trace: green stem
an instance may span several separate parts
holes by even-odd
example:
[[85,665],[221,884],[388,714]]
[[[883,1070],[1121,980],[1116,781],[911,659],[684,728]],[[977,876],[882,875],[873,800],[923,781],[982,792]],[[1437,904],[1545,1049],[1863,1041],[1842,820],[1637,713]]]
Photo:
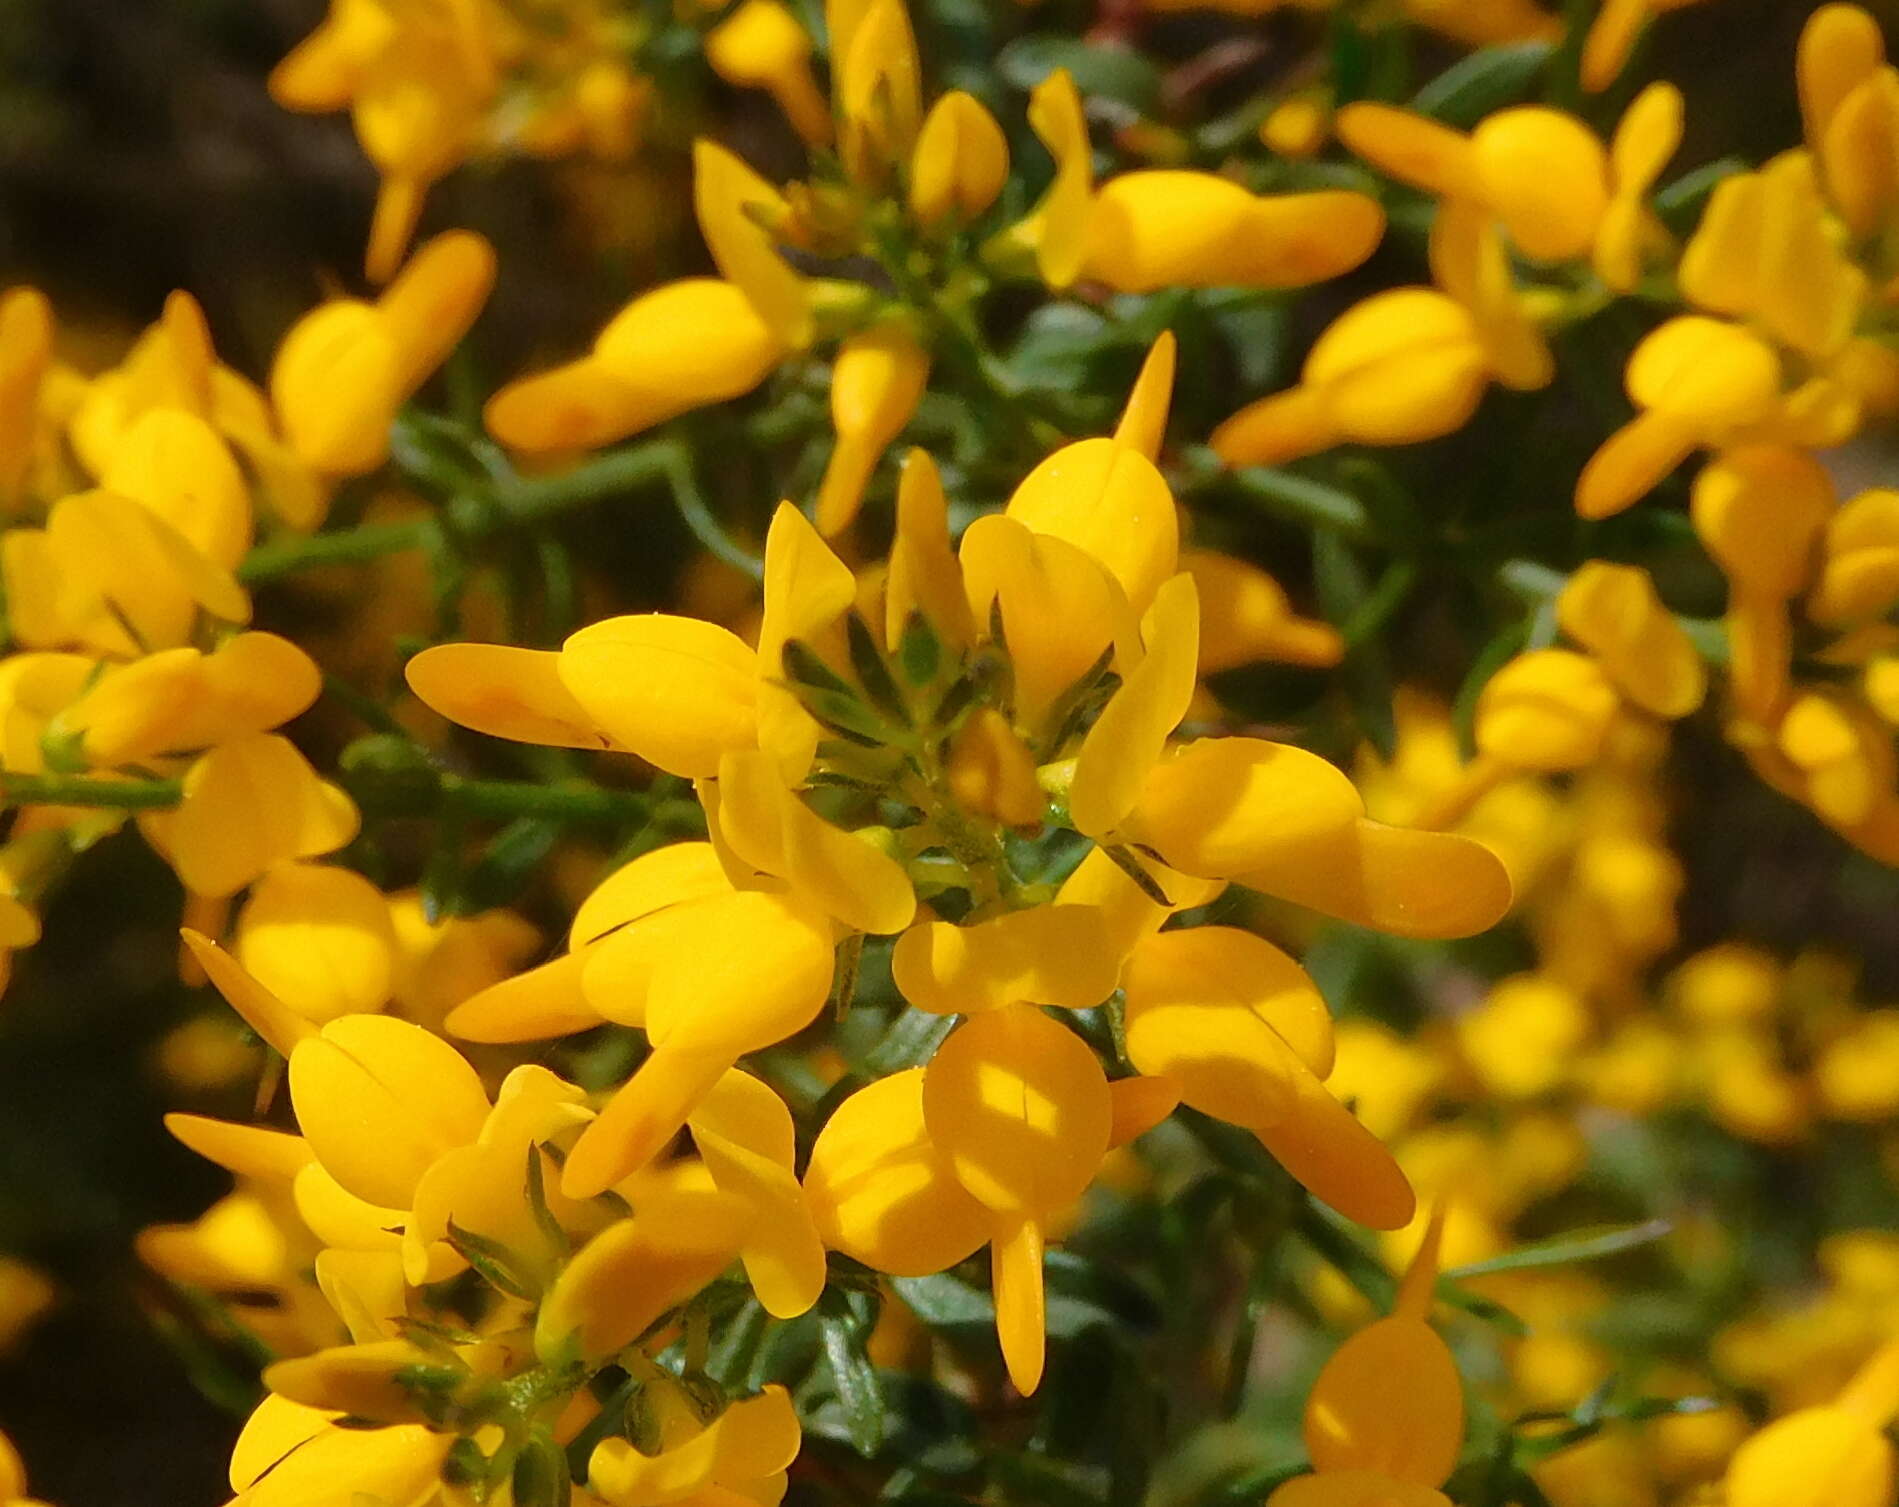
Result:
[[[674,799],[656,802],[647,794],[580,783],[547,785],[524,781],[470,779],[450,772],[417,769],[391,776],[363,771],[346,772],[345,781],[351,795],[370,813],[387,816],[449,813],[471,820],[506,820],[526,816],[579,824],[624,824],[641,821],[683,825],[698,809],[691,800]],[[39,775],[0,771],[0,796],[8,805],[51,805],[126,810],[154,810],[174,808],[183,800],[183,781],[170,779],[119,780],[92,776]]]
[[[675,483],[687,459],[678,440],[666,438],[603,454],[560,475],[510,479],[485,494],[452,497],[442,510],[449,533],[459,538],[479,538],[506,528],[531,527],[584,504],[657,483]],[[370,524],[323,534],[275,539],[252,550],[237,570],[241,582],[254,585],[317,566],[363,562],[422,547],[439,522],[431,516],[396,523]]]
[[166,809],[178,805],[182,798],[182,783],[176,780],[154,779],[123,780],[71,775],[39,775],[0,771],[0,797],[9,805],[46,805],[128,810]]

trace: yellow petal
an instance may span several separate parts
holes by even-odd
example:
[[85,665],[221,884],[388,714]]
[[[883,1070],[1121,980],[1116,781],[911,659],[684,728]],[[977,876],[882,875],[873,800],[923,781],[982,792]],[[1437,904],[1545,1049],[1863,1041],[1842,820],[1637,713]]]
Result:
[[933,227],[953,216],[959,224],[975,219],[994,202],[1007,179],[1009,160],[1007,141],[995,119],[979,101],[963,91],[949,91],[938,98],[923,121],[911,159],[909,193],[912,215],[921,226]]
[[[694,143],[694,203],[702,231],[721,274],[742,293],[773,338],[787,349],[801,348],[812,339],[812,318],[805,281],[780,255],[765,224],[781,222],[790,213],[781,194],[728,149],[702,137]],[[606,358],[608,336],[603,336],[597,352]]]
[[193,894],[214,897],[232,894],[281,861],[333,852],[352,839],[360,823],[355,807],[340,790],[322,781],[295,747],[279,735],[262,734],[221,744],[197,760],[184,777],[182,802],[174,811],[146,816],[142,825],[157,842]]
[[650,1197],[634,1216],[609,1226],[574,1255],[542,1304],[536,1324],[536,1351],[549,1362],[571,1353],[596,1365],[633,1341],[670,1308],[686,1300],[725,1269],[736,1256],[746,1222],[744,1210],[728,1195],[713,1191],[675,1190]]
[[912,449],[904,459],[898,486],[896,535],[891,547],[885,585],[885,645],[891,652],[897,649],[913,614],[921,617],[938,639],[954,650],[969,646],[974,633],[959,567],[949,542],[946,498],[933,460],[921,449]]
[[1079,275],[1089,251],[1090,225],[1094,204],[1092,154],[1079,92],[1066,69],[1056,69],[1031,92],[1027,120],[1055,161],[1055,176],[1038,207],[1016,232],[1033,248],[1039,273],[1050,288],[1059,291],[1071,285]]
[[474,232],[456,229],[435,237],[417,250],[399,275],[384,289],[376,305],[377,314],[391,340],[395,361],[395,382],[399,399],[406,399],[441,365],[480,313],[495,283],[496,254],[486,239]]
[[1009,1377],[1018,1392],[1027,1397],[1037,1390],[1043,1373],[1046,1348],[1046,1309],[1043,1270],[1045,1237],[1038,1221],[1018,1217],[996,1232],[992,1243],[994,1296],[998,1334]]
[[1698,707],[1706,692],[1706,667],[1685,632],[1662,604],[1647,573],[1639,568],[1591,560],[1577,570],[1556,600],[1558,624],[1568,636],[1593,653],[1625,696],[1659,716],[1678,719]]
[[173,1113],[164,1116],[165,1129],[184,1145],[227,1170],[246,1178],[288,1181],[312,1161],[312,1153],[301,1137],[257,1126],[234,1124],[197,1115]]
[[1504,222],[1513,241],[1531,258],[1555,261],[1571,260],[1588,254],[1608,201],[1608,159],[1600,142],[1583,123],[1559,111],[1524,105],[1492,114],[1473,132],[1472,143],[1480,195]]
[[224,950],[202,935],[186,927],[181,933],[184,943],[211,982],[230,1005],[270,1046],[287,1058],[299,1044],[316,1036],[316,1025],[288,1007],[243,970]]
[[197,553],[219,570],[233,570],[251,544],[253,519],[248,489],[227,443],[205,420],[181,410],[158,408],[141,415],[120,437],[101,481],[107,491],[139,501],[171,526]]
[[1009,1005],[969,1018],[939,1047],[923,1076],[924,1123],[959,1181],[980,1202],[997,1211],[1040,1219],[1069,1205],[1087,1189],[1106,1152],[1112,1117],[1111,1095],[1097,1059],[1082,1039],[1031,1005]]
[[692,1112],[687,1125],[717,1187],[741,1199],[754,1215],[740,1256],[761,1305],[776,1318],[790,1318],[807,1311],[818,1299],[826,1279],[824,1249],[794,1172],[794,1131],[789,1111],[775,1092],[751,1076],[734,1070],[726,1073]]
[[409,660],[403,673],[411,691],[433,710],[459,724],[495,737],[553,746],[597,749],[612,746],[559,677],[560,654],[495,644],[453,643],[429,647]]
[[337,867],[288,862],[269,871],[252,891],[238,915],[236,953],[239,963],[262,985],[302,1015],[321,1024],[343,1015],[380,1010],[390,995],[396,941],[385,896],[360,875]]
[[1212,550],[1192,549],[1183,552],[1180,564],[1193,578],[1200,609],[1199,672],[1204,676],[1262,660],[1324,668],[1337,664],[1343,655],[1343,640],[1330,624],[1299,617],[1292,608],[1286,592],[1272,576],[1248,562]]
[[1590,458],[1579,475],[1574,498],[1577,514],[1586,519],[1603,519],[1625,510],[1653,489],[1694,451],[1698,442],[1695,426],[1662,411],[1642,414],[1611,435]]
[[754,746],[757,736],[757,657],[736,635],[714,623],[662,614],[610,618],[581,630],[564,641],[558,659],[559,678],[591,721],[615,742],[669,773],[690,777],[714,774],[724,752]]
[[975,1013],[1020,1001],[1082,1010],[1101,1004],[1116,987],[1119,958],[1110,950],[1103,912],[1093,905],[1057,903],[1003,915],[967,927],[934,921],[914,925],[899,938],[890,958],[894,979],[904,998],[916,1007],[939,1014]]
[[346,1190],[372,1203],[391,1208],[408,1208],[417,1180],[440,1154],[476,1140],[490,1105],[476,1072],[452,1046],[410,1022],[379,1015],[352,1015],[331,1022],[316,1039],[303,1042],[291,1056],[289,1081],[299,1124],[318,1161]]
[[1171,734],[1185,716],[1196,684],[1198,657],[1198,605],[1192,576],[1183,573],[1162,584],[1144,623],[1145,657],[1128,675],[1083,740],[1069,794],[1070,814],[1077,830],[1099,839],[1114,830],[1141,799],[1145,782],[1162,757]]
[[929,357],[903,325],[890,321],[846,338],[833,364],[830,398],[837,443],[820,485],[815,506],[816,523],[821,533],[831,537],[842,531],[855,517],[876,462],[909,421],[924,390],[929,372]]
[[400,382],[400,354],[392,331],[372,306],[352,299],[326,303],[297,322],[280,343],[270,373],[271,400],[293,454],[305,465],[330,477],[367,474],[388,457],[389,429],[403,398]]
[[700,842],[671,843],[637,858],[615,870],[589,893],[576,910],[569,934],[570,944],[577,949],[664,907],[732,890],[711,844]]
[[1351,1336],[1328,1362],[1314,1386],[1305,1411],[1305,1444],[1317,1471],[1365,1470],[1426,1487],[1441,1486],[1454,1466],[1463,1441],[1462,1384],[1449,1349],[1428,1324],[1416,1319],[1395,1317],[1377,1321]]
[[1150,461],[1158,461],[1163,443],[1174,384],[1177,359],[1177,343],[1172,331],[1163,331],[1156,339],[1143,363],[1114,434],[1115,442],[1140,454]]
[[1866,10],[1855,4],[1833,3],[1821,6],[1807,19],[1798,43],[1796,70],[1806,138],[1811,145],[1822,140],[1835,110],[1851,91],[1876,72],[1886,58],[1883,38],[1878,24]]
[[1583,767],[1596,759],[1618,708],[1616,693],[1598,664],[1592,658],[1562,649],[1531,650],[1509,661],[1487,682],[1479,697],[1475,717],[1475,738],[1479,752],[1510,767],[1554,772]]
[[1119,174],[1100,187],[1087,222],[1087,246],[1080,273],[1123,292],[1140,293],[1167,287],[1248,287],[1272,289],[1303,286],[1344,274],[1368,258],[1383,234],[1384,216],[1375,200],[1354,192],[1332,190],[1270,197],[1255,196],[1228,178],[1186,170],[1158,169]]
[[1134,611],[1144,613],[1162,583],[1176,572],[1180,528],[1175,502],[1163,476],[1148,457],[1117,439],[1096,438],[1065,445],[1038,464],[1012,495],[1005,514],[1036,534],[1063,540],[1090,555],[1120,582]]
[[923,1102],[924,1068],[911,1068],[876,1081],[853,1094],[835,1109],[814,1143],[804,1182],[807,1199],[826,1245],[891,1275],[922,1276],[949,1268],[973,1253],[987,1239],[992,1216],[959,1183],[926,1131]]
[[444,1018],[443,1029],[462,1040],[495,1043],[539,1040],[586,1030],[600,1023],[602,1016],[589,1005],[580,981],[589,956],[579,950],[484,988],[460,1003]]
[[1836,506],[1836,494],[1828,474],[1808,452],[1775,446],[1747,446],[1723,452],[1697,476],[1691,499],[1691,514],[1697,535],[1731,579],[1757,593],[1786,599],[1804,588],[1813,574],[1815,550]]
[[1357,101],[1339,110],[1334,121],[1335,132],[1347,147],[1388,174],[1439,198],[1475,199],[1477,192],[1477,163],[1468,137],[1427,117],[1382,104]]
[[1508,869],[1488,847],[1468,837],[1394,827],[1361,818],[1350,827],[1322,833],[1295,862],[1287,860],[1267,871],[1236,876],[1237,882],[1349,922],[1393,935],[1430,938],[1469,936],[1491,928],[1505,916],[1514,898]]
[[1363,812],[1363,804],[1349,779],[1328,762],[1295,748],[1246,737],[1194,741],[1150,772],[1126,830],[1157,850],[1165,861],[1187,873],[1211,878],[1275,869],[1320,835],[1350,827]]
[[[729,1067],[735,1054],[661,1045],[643,1062],[632,1078],[620,1087],[571,1148],[562,1172],[561,1191],[569,1199],[591,1198],[650,1164],[686,1123],[692,1111]],[[741,1206],[734,1204],[739,1220],[733,1255],[745,1225]]]

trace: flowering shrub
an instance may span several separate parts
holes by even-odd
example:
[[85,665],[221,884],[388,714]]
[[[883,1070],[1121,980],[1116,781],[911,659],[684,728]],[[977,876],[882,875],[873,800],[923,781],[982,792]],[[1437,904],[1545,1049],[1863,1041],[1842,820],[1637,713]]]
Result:
[[[377,185],[361,268],[330,269],[247,375],[193,289],[174,291],[142,334],[99,331],[25,281],[0,295],[1,954],[29,999],[94,988],[61,936],[131,965],[159,1015],[151,1110],[213,1189],[127,1242],[57,1237],[57,1200],[0,1192],[0,1349],[35,1358],[89,1260],[229,1421],[228,1489],[241,1507],[774,1507],[777,1502],[1200,1507],[1892,1507],[1899,1394],[1899,1039],[1889,930],[1899,852],[1899,492],[1877,485],[1899,399],[1899,78],[1869,10],[1822,4],[1774,66],[1803,130],[1754,164],[1697,131],[1695,81],[1650,76],[1684,1],[1106,4],[1084,32],[1063,7],[890,0],[335,0],[267,79],[285,110],[347,113]],[[453,187],[511,160],[611,245],[610,184],[642,206],[640,287],[580,289],[596,333],[509,341],[491,322],[517,271]],[[0,1506],[66,1493],[54,1431],[0,1433]],[[79,1120],[127,1049],[93,1018],[88,1051],[48,1076]]]

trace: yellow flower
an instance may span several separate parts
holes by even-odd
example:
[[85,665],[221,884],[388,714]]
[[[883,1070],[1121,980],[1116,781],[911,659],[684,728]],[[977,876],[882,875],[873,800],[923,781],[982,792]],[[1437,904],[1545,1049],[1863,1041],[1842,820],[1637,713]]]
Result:
[[736,85],[763,88],[772,95],[802,138],[814,146],[826,145],[832,137],[831,110],[815,84],[810,65],[812,42],[799,21],[780,0],[744,0],[704,37],[707,62],[726,80]]
[[298,1013],[320,1025],[344,1015],[378,1012],[390,997],[396,940],[384,896],[366,879],[343,868],[292,862],[273,867],[254,887],[237,916],[235,955],[248,974]]
[[271,1395],[258,1405],[242,1429],[232,1455],[229,1478],[241,1507],[315,1507],[341,1490],[369,1495],[398,1507],[417,1507],[441,1489],[440,1473],[454,1439],[414,1423],[367,1430],[337,1427],[336,1414]]
[[1368,259],[1383,234],[1384,216],[1375,201],[1360,193],[1332,190],[1277,196],[1256,196],[1228,178],[1185,170],[1144,170],[1117,175],[1097,187],[1093,182],[1088,138],[1077,88],[1066,70],[1057,70],[1032,93],[1029,121],[1056,161],[1055,182],[1031,217],[1003,234],[1006,245],[1031,249],[1045,282],[1060,291],[1078,280],[1098,281],[1120,292],[1149,292],[1165,287],[1300,287],[1341,275]]
[[786,1389],[772,1384],[753,1397],[737,1401],[707,1423],[682,1386],[664,1380],[643,1390],[640,1405],[649,1411],[660,1448],[657,1453],[643,1453],[625,1439],[607,1439],[596,1446],[588,1464],[587,1486],[611,1507],[663,1507],[674,1502],[706,1507],[719,1502],[777,1503],[785,1488],[785,1470],[797,1456],[803,1438],[798,1418]]
[[1449,1500],[1437,1491],[1455,1466],[1464,1436],[1463,1388],[1449,1348],[1429,1325],[1444,1216],[1441,1209],[1433,1214],[1423,1242],[1401,1282],[1392,1314],[1365,1327],[1345,1342],[1327,1363],[1313,1387],[1305,1409],[1304,1438],[1315,1472],[1284,1484],[1269,1499],[1269,1507],[1365,1507],[1387,1502],[1403,1507],[1438,1507]]
[[373,304],[355,299],[333,299],[299,321],[280,343],[270,377],[271,397],[291,449],[311,470],[332,478],[360,475],[378,468],[388,457],[389,431],[398,410],[443,361],[477,317],[494,283],[494,251],[482,237],[470,232],[450,232],[425,243]]
[[1410,444],[1451,433],[1470,418],[1491,379],[1522,391],[1547,385],[1554,375],[1553,359],[1515,284],[1498,229],[1481,210],[1467,203],[1451,202],[1440,209],[1431,237],[1431,263],[1439,288],[1403,287],[1373,295],[1351,308],[1322,334],[1307,356],[1298,386],[1248,405],[1216,427],[1209,443],[1231,465],[1277,465],[1349,440],[1372,444]]
[[1882,1431],[1899,1408],[1899,1346],[1889,1344],[1867,1362],[1831,1404],[1803,1409],[1775,1422],[1740,1446],[1731,1461],[1725,1479],[1727,1501],[1735,1507],[1877,1507],[1891,1498],[1894,1480],[1894,1449]]
[[833,365],[830,400],[837,441],[815,499],[814,518],[820,532],[830,537],[843,531],[855,517],[872,472],[883,452],[907,424],[926,386],[929,368],[929,356],[899,323],[876,326],[845,339]]
[[1321,1086],[1334,1065],[1331,1021],[1316,988],[1294,961],[1262,939],[1229,927],[1204,927],[1156,933],[1133,947],[1123,980],[1128,1058],[1140,1072],[1167,1080],[1189,1106],[1251,1130],[1294,1177],[1349,1217],[1377,1228],[1394,1228],[1408,1223],[1415,1209],[1411,1189],[1388,1151]]
[[1558,625],[1566,635],[1590,651],[1624,697],[1657,716],[1672,719],[1686,716],[1699,706],[1706,692],[1706,667],[1682,628],[1663,606],[1647,573],[1638,567],[1589,560],[1572,574],[1556,601]]

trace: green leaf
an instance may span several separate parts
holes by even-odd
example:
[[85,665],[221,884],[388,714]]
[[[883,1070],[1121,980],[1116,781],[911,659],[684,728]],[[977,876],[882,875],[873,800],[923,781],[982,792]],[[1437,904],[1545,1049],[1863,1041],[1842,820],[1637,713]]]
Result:
[[885,1436],[885,1421],[883,1400],[876,1372],[863,1347],[860,1321],[848,1311],[819,1309],[818,1324],[824,1356],[840,1403],[845,1411],[850,1442],[859,1454],[869,1459],[875,1455]]
[[1528,97],[1539,73],[1546,66],[1554,48],[1549,42],[1535,41],[1481,49],[1451,66],[1416,92],[1410,108],[1457,128],[1469,129],[1494,111]]
[[898,724],[907,727],[911,725],[910,711],[868,626],[855,610],[846,613],[846,629],[848,648],[854,670],[861,684],[873,703]]
[[891,1278],[891,1285],[901,1300],[927,1325],[937,1328],[968,1326],[991,1327],[995,1321],[995,1308],[989,1295],[948,1274],[939,1274],[931,1276]]
[[1355,540],[1369,539],[1373,533],[1368,512],[1358,498],[1344,490],[1287,470],[1250,466],[1231,472],[1232,482],[1240,493],[1269,513],[1301,526],[1336,532]]
[[517,1270],[514,1253],[498,1242],[463,1229],[450,1220],[447,1229],[447,1242],[458,1254],[462,1255],[483,1279],[506,1295],[529,1301],[539,1298],[539,1285]]
[[1633,1225],[1601,1227],[1571,1232],[1565,1235],[1527,1245],[1501,1255],[1446,1271],[1445,1277],[1457,1280],[1503,1272],[1570,1264],[1600,1259],[1651,1244],[1673,1232],[1670,1220],[1656,1219]]
[[473,915],[509,904],[521,894],[562,833],[562,825],[544,818],[525,816],[510,823],[491,840],[479,858],[466,870],[453,901],[456,915]]
[[1143,114],[1152,113],[1160,97],[1161,77],[1155,65],[1144,55],[1123,47],[1090,42],[1072,37],[1045,34],[1022,37],[1005,47],[996,60],[997,70],[1007,82],[1025,91],[1033,89],[1058,69],[1068,70],[1082,95],[1107,97]]
[[926,685],[936,677],[943,656],[941,641],[929,623],[920,613],[913,612],[906,621],[898,645],[898,663],[910,685],[920,687]]

